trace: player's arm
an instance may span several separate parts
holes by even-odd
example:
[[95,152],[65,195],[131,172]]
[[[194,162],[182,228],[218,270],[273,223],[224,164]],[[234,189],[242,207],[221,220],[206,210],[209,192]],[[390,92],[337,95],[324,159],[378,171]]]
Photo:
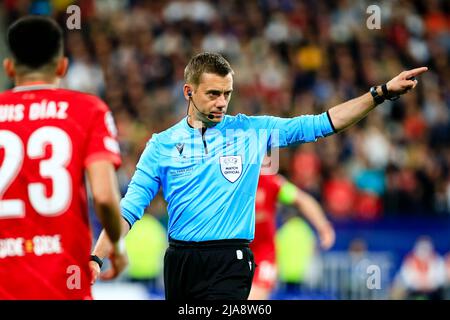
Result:
[[[97,262],[93,261],[90,262],[91,274],[91,281],[92,285],[100,275],[101,280],[108,280],[113,279],[119,275],[123,271],[126,266],[128,262],[123,245],[122,239],[115,243],[112,243],[107,234],[105,229],[103,229],[96,243],[92,254],[98,257],[103,261],[106,257],[109,257],[111,261],[111,267],[101,275],[100,265]],[[121,239],[124,238],[130,229],[130,225],[128,223],[125,219],[121,217],[122,232]],[[115,254],[115,252],[120,252],[120,255]]]
[[[118,274],[124,269],[127,263],[126,255],[120,245],[121,236],[130,230],[128,225],[121,216],[119,203],[120,199],[118,184],[113,163],[107,160],[99,160],[91,163],[87,166],[87,174],[92,192],[95,211],[101,223],[104,228],[102,232],[93,254],[97,255],[102,259],[109,256],[113,267],[111,269]],[[99,265],[95,262],[91,262],[91,269],[94,267],[99,272],[94,272],[93,277],[93,281],[95,281],[100,271]]]
[[[335,106],[328,110],[328,113],[335,130],[338,132],[343,130],[357,122],[366,116],[371,110],[375,108],[377,104],[375,103],[374,98],[370,92],[356,98]],[[389,96],[399,96],[404,94],[417,86],[417,80],[411,78],[420,75],[428,70],[425,66],[407,71],[401,73],[389,81],[386,86]],[[381,86],[377,86],[377,92],[379,96],[384,96]]]
[[120,217],[122,231],[120,240],[116,243],[112,243],[107,234],[106,229],[102,230],[96,243],[92,254],[97,256],[101,259],[108,257],[110,253],[114,250],[121,249],[122,239],[126,236],[130,229],[129,223],[122,217]]
[[291,183],[284,180],[279,192],[278,198],[281,203],[296,206],[303,215],[316,230],[319,236],[322,249],[328,249],[332,247],[335,241],[335,233],[333,227],[326,217],[322,208],[315,198],[301,190]]
[[[119,211],[122,216],[121,221],[123,227],[121,237],[125,237],[133,224],[137,221],[142,218],[145,210],[158,192],[161,185],[158,171],[159,153],[156,141],[152,138],[149,142],[143,152],[136,167],[136,170],[132,178],[125,195],[121,201]],[[113,247],[109,238],[104,230],[101,234],[92,253],[102,259],[109,256]],[[113,264],[110,269],[101,275],[101,279],[108,280],[114,278],[123,270]],[[95,282],[100,273],[100,267],[94,260],[91,264],[92,282]]]
[[114,166],[110,161],[104,160],[100,160],[92,163],[87,167],[87,173],[92,192],[96,213],[109,238],[113,243],[117,243],[119,241],[121,234],[121,219],[119,203],[120,198],[117,180],[115,174]]

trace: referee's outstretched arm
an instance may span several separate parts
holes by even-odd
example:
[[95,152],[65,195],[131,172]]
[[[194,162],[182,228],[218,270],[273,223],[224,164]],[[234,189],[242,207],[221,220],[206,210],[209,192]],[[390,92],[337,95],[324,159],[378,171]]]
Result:
[[383,85],[372,87],[369,92],[359,97],[355,98],[333,107],[328,110],[330,118],[336,132],[342,131],[365,117],[369,112],[386,99],[394,100],[417,86],[417,81],[415,77],[427,71],[428,67],[421,67],[412,70],[404,71]]

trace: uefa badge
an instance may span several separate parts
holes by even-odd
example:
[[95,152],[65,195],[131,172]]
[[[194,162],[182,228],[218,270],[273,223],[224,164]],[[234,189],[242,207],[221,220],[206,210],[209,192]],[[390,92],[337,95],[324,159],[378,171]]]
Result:
[[238,180],[242,173],[242,159],[240,155],[238,156],[224,156],[220,157],[220,167],[222,175],[229,181],[233,183]]

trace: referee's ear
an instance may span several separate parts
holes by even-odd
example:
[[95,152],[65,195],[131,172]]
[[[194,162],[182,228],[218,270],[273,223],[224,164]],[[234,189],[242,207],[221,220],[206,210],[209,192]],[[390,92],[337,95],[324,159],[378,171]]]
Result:
[[14,63],[12,59],[8,58],[5,58],[3,61],[3,67],[5,71],[5,72],[9,78],[14,79],[16,74],[15,69]]
[[58,59],[56,70],[56,76],[57,76],[61,78],[65,76],[67,72],[69,63],[67,57],[62,57]]

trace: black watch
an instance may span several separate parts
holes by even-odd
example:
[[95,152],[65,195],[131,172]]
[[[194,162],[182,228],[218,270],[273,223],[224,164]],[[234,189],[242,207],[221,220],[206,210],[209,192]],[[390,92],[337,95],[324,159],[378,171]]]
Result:
[[97,255],[91,255],[90,257],[90,261],[96,261],[94,262],[98,263],[99,267],[101,268],[103,264],[102,258],[101,260]]
[[396,100],[401,96],[397,95],[394,95],[388,92],[387,86],[388,85],[384,84],[380,87],[382,88],[383,96],[384,97],[389,100],[394,101],[392,100]]
[[380,104],[385,101],[385,99],[384,97],[379,95],[376,89],[377,89],[377,86],[374,86],[370,88],[370,92],[374,100],[377,105]]

